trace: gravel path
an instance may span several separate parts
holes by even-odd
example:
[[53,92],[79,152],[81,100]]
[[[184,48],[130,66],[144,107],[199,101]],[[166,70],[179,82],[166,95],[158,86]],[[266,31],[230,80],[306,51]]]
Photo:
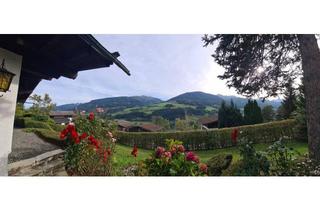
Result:
[[12,150],[11,154],[9,156],[9,163],[15,162],[21,160],[33,157],[49,151],[50,151],[58,149],[60,148],[57,146],[44,141],[35,134],[33,133],[27,133],[22,130],[24,129],[14,129],[13,135]]

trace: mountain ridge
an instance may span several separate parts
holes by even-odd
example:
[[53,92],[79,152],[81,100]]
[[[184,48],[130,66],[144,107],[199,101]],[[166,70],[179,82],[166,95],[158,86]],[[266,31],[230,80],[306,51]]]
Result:
[[[236,96],[227,96],[220,94],[212,94],[199,91],[194,91],[192,92],[186,92],[171,98],[166,101],[160,99],[155,97],[147,96],[127,96],[111,97],[96,99],[90,101],[85,103],[78,103],[64,104],[56,107],[56,110],[61,111],[82,110],[91,111],[98,107],[106,108],[112,112],[116,112],[128,108],[137,107],[141,107],[159,103],[166,102],[185,104],[199,106],[214,106],[218,107],[224,99],[227,103],[231,100],[240,108],[244,107],[248,99]],[[275,109],[280,105],[281,101],[277,100],[266,100],[263,103],[261,99],[257,99],[258,104],[262,107],[268,105],[272,105]]]

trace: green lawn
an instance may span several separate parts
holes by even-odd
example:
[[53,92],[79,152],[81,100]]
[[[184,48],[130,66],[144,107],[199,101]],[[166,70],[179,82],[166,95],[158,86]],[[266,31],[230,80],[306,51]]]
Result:
[[[147,158],[152,152],[152,150],[147,150],[139,149],[138,152],[138,157],[134,158],[131,154],[132,148],[130,147],[117,144],[115,153],[114,157],[116,162],[116,166],[122,168],[134,163],[136,163]],[[219,149],[203,151],[198,151],[194,152],[200,157],[201,162],[205,162],[213,156],[217,154],[225,153],[229,153],[233,155],[233,160],[238,160],[240,156],[239,155],[239,149],[236,147],[231,147],[229,148]],[[306,154],[308,150],[307,143],[295,142],[291,142],[293,143],[288,143],[287,146],[292,148],[300,154],[302,155]],[[265,151],[270,144],[256,144],[255,147],[257,151]]]

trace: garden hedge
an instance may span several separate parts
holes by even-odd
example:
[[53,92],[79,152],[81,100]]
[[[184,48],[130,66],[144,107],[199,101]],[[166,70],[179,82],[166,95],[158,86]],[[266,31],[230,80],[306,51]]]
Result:
[[[206,150],[229,147],[233,145],[231,139],[231,133],[234,128],[224,128],[222,129],[214,129],[206,130],[171,132],[122,132],[120,131],[116,132],[116,136],[120,144],[131,146],[135,144],[140,148],[149,149],[153,149],[159,146],[165,146],[165,139],[176,139],[182,141],[187,150]],[[276,141],[282,137],[288,139],[289,141],[294,139],[293,128],[295,124],[295,120],[285,120],[281,121],[276,121],[267,123],[243,126],[238,126],[240,133],[238,138],[245,138],[255,143],[268,143]]]
[[43,140],[56,145],[59,146],[63,147],[67,145],[66,144],[65,141],[63,141],[59,138],[60,134],[59,132],[47,129],[39,128],[26,128],[25,131],[28,132],[32,132],[36,134],[39,138],[43,139]]
[[23,117],[25,118],[15,118],[15,122],[14,120],[15,126],[23,128],[40,128],[52,130],[51,126],[46,122],[33,120],[34,119],[27,117]]

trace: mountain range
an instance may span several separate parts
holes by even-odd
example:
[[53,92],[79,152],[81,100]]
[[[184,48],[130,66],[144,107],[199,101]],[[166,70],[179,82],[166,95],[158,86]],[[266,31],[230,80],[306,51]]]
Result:
[[[247,99],[235,96],[216,95],[197,91],[195,92],[188,92],[174,97],[166,101],[157,98],[146,96],[132,96],[112,97],[92,100],[92,101],[85,103],[68,104],[57,106],[55,110],[62,111],[80,110],[91,111],[98,107],[104,108],[109,116],[119,119],[133,120],[142,121],[151,120],[153,116],[161,116],[170,120],[173,120],[184,117],[186,114],[200,116],[216,113],[222,101],[226,101],[228,104],[232,100],[238,108],[242,109],[247,102]],[[259,106],[263,107],[267,105],[272,105],[275,109],[279,107],[282,102],[279,100],[265,100],[264,102],[257,99]]]

